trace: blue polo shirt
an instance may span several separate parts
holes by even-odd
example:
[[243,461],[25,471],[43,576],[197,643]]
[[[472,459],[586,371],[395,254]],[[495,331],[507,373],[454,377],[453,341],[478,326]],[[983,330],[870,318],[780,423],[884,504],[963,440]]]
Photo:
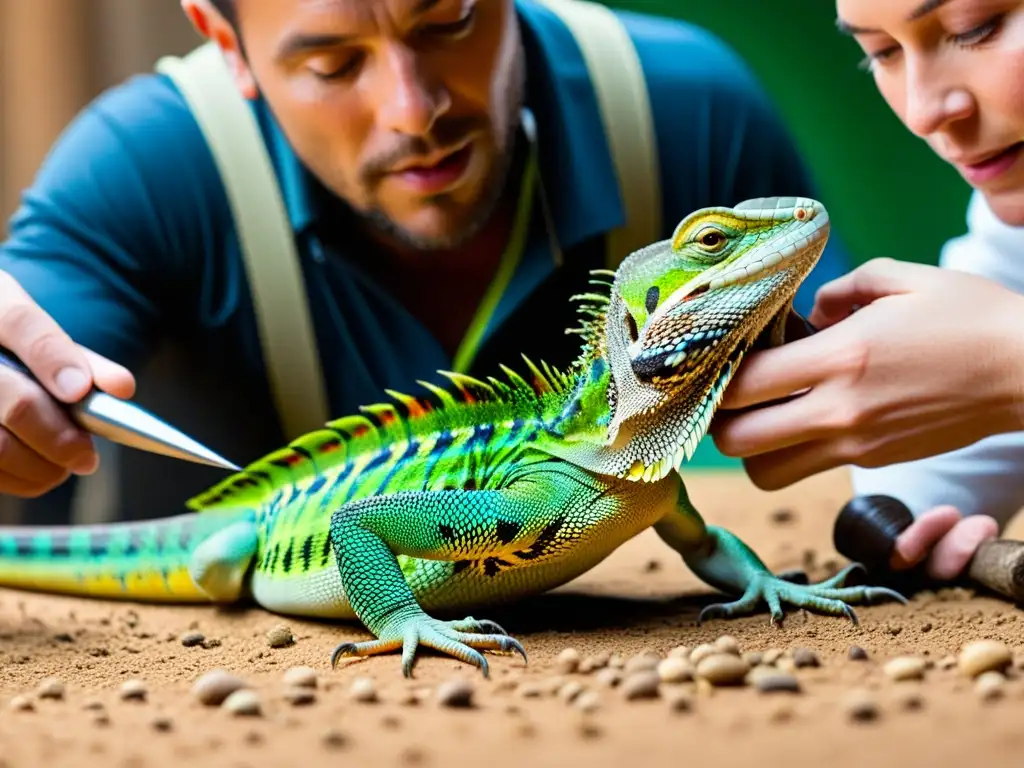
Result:
[[[137,371],[168,337],[189,351],[186,369],[176,371],[187,407],[173,416],[176,424],[241,464],[277,447],[283,439],[268,386],[241,255],[226,197],[207,146],[182,97],[165,76],[145,73],[101,95],[76,117],[53,147],[10,224],[10,237],[0,248],[0,268],[9,272],[80,343]],[[520,352],[560,364],[574,356],[578,339],[562,332],[578,322],[569,295],[587,288],[588,270],[602,266],[604,234],[625,220],[595,96],[574,38],[553,13],[529,0],[517,0],[527,59],[527,101],[539,128],[539,173],[547,193],[563,261],[556,265],[537,205],[531,219],[525,246],[487,322],[467,371],[481,375],[495,374],[499,363],[518,364]],[[818,195],[782,120],[746,66],[720,40],[688,23],[618,11],[637,49],[650,93],[661,170],[663,238],[692,210],[767,195]],[[361,267],[369,253],[346,226],[345,207],[313,178],[290,148],[266,104],[257,100],[252,106],[276,170],[297,243],[333,415],[381,400],[384,387],[412,391],[418,378],[444,383],[433,373],[454,363],[434,337]],[[848,263],[834,234],[820,263],[797,296],[797,309],[808,311],[818,285],[846,271]],[[178,509],[183,496],[222,475],[204,468],[195,470],[193,487],[177,487],[161,508],[148,504],[142,515]],[[230,394],[213,409],[195,382],[202,380]]]

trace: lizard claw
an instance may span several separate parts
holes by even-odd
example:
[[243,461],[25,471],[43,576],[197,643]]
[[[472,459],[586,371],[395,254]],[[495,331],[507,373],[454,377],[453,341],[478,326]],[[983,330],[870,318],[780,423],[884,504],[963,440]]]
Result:
[[883,587],[859,586],[842,586],[850,574],[864,568],[858,564],[852,564],[831,578],[816,584],[797,584],[770,574],[758,575],[753,578],[742,596],[733,602],[713,604],[705,607],[698,616],[697,624],[714,617],[731,618],[751,614],[762,599],[768,605],[771,625],[781,625],[783,618],[782,603],[828,615],[845,616],[856,626],[860,622],[850,602],[869,604],[877,600],[887,599],[907,604],[906,598],[893,590]]
[[411,677],[417,650],[421,644],[447,654],[480,668],[485,678],[489,676],[489,665],[481,651],[490,650],[519,653],[527,663],[527,654],[519,641],[511,637],[495,622],[470,618],[447,622],[421,615],[406,618],[382,631],[380,639],[359,643],[347,642],[339,644],[331,655],[332,669],[342,656],[352,656],[363,657],[402,649],[402,666],[404,676]]

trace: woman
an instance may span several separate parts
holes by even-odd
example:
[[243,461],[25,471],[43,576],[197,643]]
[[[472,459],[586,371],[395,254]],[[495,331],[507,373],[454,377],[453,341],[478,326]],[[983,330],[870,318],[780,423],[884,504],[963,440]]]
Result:
[[[1024,141],[1024,3],[1005,0],[837,0],[838,27],[857,41],[881,95],[908,128],[955,168],[975,190],[968,214],[969,232],[944,247],[939,268],[884,259],[873,261],[820,289],[810,321],[823,332],[750,358],[729,389],[712,433],[722,453],[744,458],[750,477],[761,488],[776,489],[833,467],[852,464],[856,493],[888,493],[906,501],[917,518],[898,540],[893,567],[908,567],[927,559],[926,568],[934,578],[949,579],[961,573],[980,542],[993,536],[1024,503]],[[747,407],[795,394],[803,393],[782,403],[747,411]]]

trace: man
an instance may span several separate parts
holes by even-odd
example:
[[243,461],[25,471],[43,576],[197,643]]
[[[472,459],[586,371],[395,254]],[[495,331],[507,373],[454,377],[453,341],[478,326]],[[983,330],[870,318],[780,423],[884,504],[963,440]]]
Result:
[[[299,253],[333,415],[381,400],[385,387],[408,391],[443,367],[487,375],[522,352],[558,364],[574,355],[572,293],[587,289],[590,269],[603,266],[603,236],[624,219],[594,91],[580,52],[564,24],[549,10],[531,0],[274,0],[181,0],[196,30],[220,46],[241,92],[250,100],[282,190]],[[55,146],[11,223],[10,238],[0,250],[0,341],[30,365],[52,395],[68,403],[81,397],[92,382],[118,396],[132,395],[134,371],[148,361],[157,342],[172,337],[188,350],[192,363],[178,373],[193,410],[209,402],[191,379],[200,371],[227,395],[216,408],[217,426],[196,436],[237,461],[252,459],[284,442],[268,386],[234,223],[217,169],[194,119],[171,80],[146,74],[104,94],[81,113]],[[816,195],[784,126],[746,68],[721,42],[685,23],[621,13],[644,69],[655,121],[665,236],[693,209],[767,195]],[[90,442],[75,431],[38,386],[0,370],[0,420],[7,434],[0,458],[0,492],[30,498],[96,469]],[[146,477],[147,507],[125,513],[146,516],[175,510],[191,488],[159,486],[161,471]],[[835,236],[797,302],[806,311],[816,287],[847,267]],[[533,157],[520,116],[525,107],[536,121],[538,184],[522,184]],[[517,210],[534,195],[521,252],[514,248]]]

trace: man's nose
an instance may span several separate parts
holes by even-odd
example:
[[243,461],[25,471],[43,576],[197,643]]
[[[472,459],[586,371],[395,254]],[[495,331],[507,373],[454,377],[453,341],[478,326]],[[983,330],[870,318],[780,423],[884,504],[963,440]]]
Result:
[[447,112],[451,105],[451,99],[443,84],[432,77],[423,61],[407,48],[397,46],[388,50],[384,55],[383,77],[377,84],[377,113],[379,128],[409,135],[425,135],[429,133],[440,116]]

